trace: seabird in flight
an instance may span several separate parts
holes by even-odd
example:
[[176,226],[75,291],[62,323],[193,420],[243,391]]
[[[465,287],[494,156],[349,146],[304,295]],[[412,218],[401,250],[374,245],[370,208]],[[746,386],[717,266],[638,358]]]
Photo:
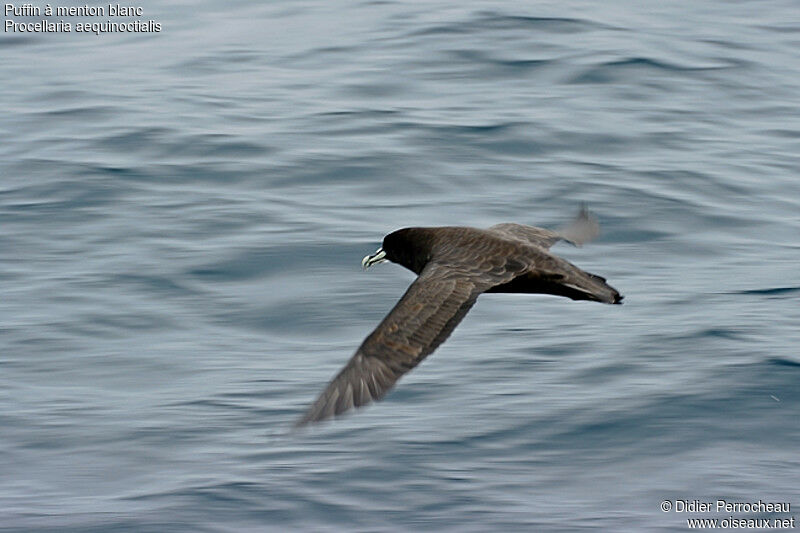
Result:
[[599,228],[596,218],[584,208],[570,225],[558,231],[511,223],[498,224],[487,229],[464,227],[417,227],[400,229],[385,236],[382,247],[361,261],[364,268],[389,260],[405,267],[419,275],[392,310],[364,341],[343,369],[339,372],[296,424],[301,426],[336,416],[348,410],[383,398],[400,377],[415,367],[450,335],[482,293],[542,293],[563,296],[576,300],[589,300],[618,305],[624,298],[601,277],[584,271],[565,260],[550,253],[549,248],[560,239],[578,246],[597,236]]

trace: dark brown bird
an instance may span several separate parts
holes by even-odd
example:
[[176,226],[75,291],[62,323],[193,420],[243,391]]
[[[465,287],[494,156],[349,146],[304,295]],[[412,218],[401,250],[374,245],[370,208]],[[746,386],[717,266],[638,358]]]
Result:
[[383,247],[361,261],[364,268],[389,260],[404,266],[418,275],[401,299],[377,327],[364,341],[350,360],[298,422],[296,426],[320,421],[383,398],[400,377],[416,366],[448,337],[474,304],[478,296],[484,292],[541,293],[564,296],[576,300],[589,300],[618,305],[623,297],[601,277],[584,271],[547,251],[556,242],[562,239],[579,246],[599,234],[599,227],[595,217],[583,208],[577,218],[566,228],[556,231],[511,223],[500,224],[486,229],[462,227],[404,228],[389,234],[383,239]]

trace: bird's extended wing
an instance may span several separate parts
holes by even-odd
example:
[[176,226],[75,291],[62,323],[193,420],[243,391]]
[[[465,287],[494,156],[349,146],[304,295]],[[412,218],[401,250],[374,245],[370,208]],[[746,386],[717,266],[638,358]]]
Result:
[[599,225],[596,218],[584,207],[569,225],[556,231],[530,226],[512,223],[504,223],[493,226],[488,229],[501,236],[527,242],[543,248],[548,249],[556,242],[562,239],[575,245],[579,246],[595,238],[599,233]]
[[365,340],[347,364],[332,381],[296,425],[300,426],[338,415],[354,407],[358,407],[380,399],[389,391],[401,376],[412,369],[437,348],[452,332],[473,305],[480,293],[497,284],[505,282],[517,275],[522,265],[512,261],[501,264],[481,264],[476,260],[469,269],[429,263],[395,306],[378,326]]

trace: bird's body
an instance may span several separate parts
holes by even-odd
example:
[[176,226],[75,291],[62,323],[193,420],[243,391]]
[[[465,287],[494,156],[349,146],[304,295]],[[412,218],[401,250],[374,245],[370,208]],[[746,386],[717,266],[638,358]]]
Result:
[[401,299],[371,334],[367,337],[351,359],[296,425],[319,421],[382,398],[401,376],[416,366],[445,340],[473,305],[480,294],[486,292],[544,293],[569,297],[575,300],[590,300],[608,303],[621,303],[622,296],[601,277],[586,272],[549,252],[550,246],[560,239],[579,245],[597,235],[599,229],[595,219],[583,209],[577,219],[568,227],[558,232],[519,224],[500,224],[487,229],[464,227],[407,228],[396,231],[384,237],[383,247],[362,262],[365,267],[387,260],[401,264],[418,275]]

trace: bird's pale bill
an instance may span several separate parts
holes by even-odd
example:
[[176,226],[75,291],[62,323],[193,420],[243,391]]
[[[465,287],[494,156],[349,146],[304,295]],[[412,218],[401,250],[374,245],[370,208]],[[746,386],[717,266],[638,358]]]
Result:
[[361,263],[363,268],[366,269],[375,264],[381,263],[387,261],[386,257],[386,253],[383,248],[379,248],[374,254],[365,256]]

